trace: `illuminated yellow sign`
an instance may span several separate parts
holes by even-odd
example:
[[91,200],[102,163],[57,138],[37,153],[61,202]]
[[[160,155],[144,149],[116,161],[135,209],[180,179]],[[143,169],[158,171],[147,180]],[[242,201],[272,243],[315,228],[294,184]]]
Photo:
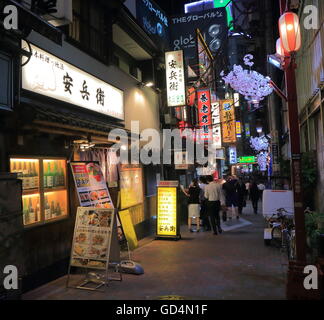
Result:
[[221,111],[222,133],[222,138],[224,143],[235,143],[236,141],[236,131],[235,116],[235,112],[234,101],[232,100],[222,100],[221,103]]
[[177,236],[177,187],[158,187],[157,198],[158,196],[157,203],[158,210],[157,223],[157,236]]

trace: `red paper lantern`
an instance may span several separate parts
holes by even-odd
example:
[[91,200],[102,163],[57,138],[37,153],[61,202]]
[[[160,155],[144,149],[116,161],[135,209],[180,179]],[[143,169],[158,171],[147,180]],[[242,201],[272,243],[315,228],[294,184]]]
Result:
[[286,12],[280,17],[279,22],[279,28],[280,34],[281,44],[284,50],[290,53],[295,52],[299,50],[301,46],[301,38],[299,18],[295,13],[291,12]]
[[287,57],[290,56],[289,52],[286,51],[283,47],[281,41],[281,39],[279,38],[276,43],[276,53],[281,56],[283,57]]

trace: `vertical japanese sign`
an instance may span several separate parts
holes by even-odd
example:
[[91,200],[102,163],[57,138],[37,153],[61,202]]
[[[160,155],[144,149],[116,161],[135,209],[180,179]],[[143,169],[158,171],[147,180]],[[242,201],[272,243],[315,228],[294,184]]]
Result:
[[212,127],[211,106],[211,97],[210,90],[208,89],[201,89],[203,90],[198,90],[197,94],[198,98],[198,115],[199,121],[200,135],[200,139],[204,141],[206,141],[210,139],[212,135]]
[[212,130],[213,142],[216,148],[218,149],[222,148],[222,139],[221,128],[220,109],[220,103],[219,101],[215,103],[214,102],[211,106],[212,118]]
[[235,113],[235,109],[233,100],[222,100],[221,103],[221,114],[222,130],[222,134],[223,142],[226,143],[235,143],[236,141],[236,134]]
[[166,70],[167,96],[168,104],[169,107],[173,107],[182,106],[186,105],[186,91],[184,71],[184,64],[183,53],[182,49],[177,51],[165,52]]
[[229,148],[229,163],[232,165],[237,163],[237,151],[236,146],[232,146],[230,147]]
[[241,138],[242,136],[242,132],[241,123],[240,121],[236,121],[236,134],[237,138]]
[[178,220],[177,213],[177,197],[178,181],[161,181],[159,186],[157,188],[157,237],[178,238],[179,236]]

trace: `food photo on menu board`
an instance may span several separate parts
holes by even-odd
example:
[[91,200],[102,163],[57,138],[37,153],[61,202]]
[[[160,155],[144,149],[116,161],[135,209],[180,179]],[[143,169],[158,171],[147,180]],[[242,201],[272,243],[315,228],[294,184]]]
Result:
[[71,265],[76,266],[99,268],[105,268],[108,257],[108,249],[112,227],[113,211],[111,210],[79,208],[77,213],[77,217],[74,237],[72,253]]
[[113,206],[107,186],[99,164],[94,162],[71,162],[71,167],[81,206],[84,207],[111,208],[113,208]]

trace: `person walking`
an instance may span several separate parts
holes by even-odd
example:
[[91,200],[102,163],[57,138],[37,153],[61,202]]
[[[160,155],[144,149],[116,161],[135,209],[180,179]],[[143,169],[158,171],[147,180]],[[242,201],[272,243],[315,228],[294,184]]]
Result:
[[261,182],[257,185],[259,190],[261,201],[263,198],[263,192],[266,188],[264,184]]
[[200,177],[200,181],[199,186],[201,190],[200,195],[200,218],[202,221],[202,225],[205,231],[210,231],[211,229],[210,223],[208,218],[207,205],[207,200],[205,197],[205,187],[207,186],[207,182],[205,177]]
[[222,233],[223,230],[221,229],[219,212],[221,208],[221,206],[225,206],[225,200],[221,184],[220,184],[215,181],[214,180],[212,176],[208,176],[208,184],[205,188],[205,197],[207,200],[207,206],[208,214],[213,231],[214,235],[217,235],[218,233]]
[[[226,203],[226,207],[228,208],[228,212],[232,212],[232,213],[229,217],[230,220],[236,216],[237,219],[239,219],[238,207],[237,192],[237,180],[236,180],[231,176],[230,176],[226,179],[226,183],[223,184],[223,189],[225,193]],[[233,208],[234,210],[234,215],[233,212]]]
[[256,182],[254,180],[250,187],[249,194],[250,192],[250,200],[251,200],[254,211],[254,214],[257,214],[258,212],[258,203],[260,196],[260,191]]
[[239,215],[242,215],[243,209],[246,205],[246,201],[247,191],[246,187],[242,179],[243,178],[240,178],[237,183],[236,186],[237,195],[238,211]]
[[189,187],[188,191],[185,191],[185,193],[189,199],[188,200],[188,228],[190,232],[193,232],[192,225],[192,219],[195,218],[196,220],[196,226],[197,224],[196,231],[199,232],[200,230],[200,198],[201,190],[199,186],[198,181],[197,179],[193,179],[191,184]]

